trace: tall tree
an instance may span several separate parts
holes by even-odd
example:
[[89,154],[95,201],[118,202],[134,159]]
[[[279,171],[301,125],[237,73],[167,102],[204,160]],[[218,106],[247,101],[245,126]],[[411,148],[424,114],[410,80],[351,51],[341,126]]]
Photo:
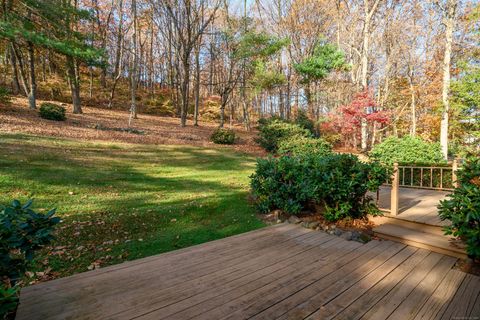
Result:
[[175,40],[181,66],[180,93],[180,109],[181,127],[186,126],[187,115],[189,104],[189,89],[191,69],[191,59],[192,53],[197,43],[214,17],[221,2],[220,0],[215,0],[211,3],[207,0],[193,1],[189,0],[177,1],[168,0],[162,1],[165,11],[170,19],[175,30]]
[[444,158],[448,160],[448,142],[449,120],[450,103],[449,99],[450,89],[450,77],[451,59],[453,36],[457,7],[457,0],[446,0],[446,2],[436,1],[441,10],[443,18],[443,23],[445,26],[445,42],[443,64],[443,75],[442,98],[443,109],[442,110],[442,116],[440,128],[440,142]]
[[294,65],[295,70],[301,75],[302,81],[305,85],[305,88],[307,100],[307,106],[312,117],[316,113],[314,112],[310,90],[310,85],[326,78],[332,70],[344,70],[347,66],[343,52],[333,45],[323,41],[316,46],[312,55],[306,58],[299,63]]
[[[368,90],[368,81],[369,53],[370,47],[371,27],[373,18],[376,12],[377,12],[378,6],[381,0],[375,0],[371,4],[369,0],[363,0],[363,9],[364,13],[363,18],[364,19],[363,26],[363,42],[361,54],[361,85],[363,90]],[[367,151],[367,140],[368,130],[367,123],[366,119],[362,118],[361,125],[361,147],[362,151]]]
[[[71,91],[74,113],[81,113],[80,86],[80,74],[79,65],[81,61],[91,64],[101,65],[103,53],[87,43],[87,37],[79,28],[78,24],[91,18],[90,12],[79,9],[77,1],[63,0],[48,1],[44,0],[20,0],[14,4],[22,8],[29,8],[26,12],[19,10],[12,10],[14,18],[2,21],[0,25],[0,37],[7,38],[14,43],[22,38],[28,44],[30,59],[30,79],[31,84],[30,95],[30,102],[32,107],[34,100],[36,88],[35,83],[35,76],[33,51],[34,47],[48,49],[53,51],[65,57],[68,79]],[[14,21],[29,21],[28,28],[18,24]]]
[[137,84],[138,52],[138,32],[137,9],[137,4],[136,0],[132,0],[131,5],[133,23],[132,46],[132,51],[131,53],[132,57],[130,75],[130,88],[131,100],[129,122],[130,126],[132,119],[136,119],[137,117],[136,93],[137,89]]

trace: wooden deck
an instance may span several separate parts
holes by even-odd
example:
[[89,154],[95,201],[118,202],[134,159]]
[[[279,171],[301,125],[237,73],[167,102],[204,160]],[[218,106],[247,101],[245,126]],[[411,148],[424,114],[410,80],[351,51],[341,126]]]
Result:
[[22,290],[17,319],[192,319],[326,319],[467,319],[480,319],[480,278],[452,269],[457,259],[440,254],[390,241],[373,240],[366,244],[350,241],[319,231],[314,231],[295,225],[284,224],[168,253],[154,256],[27,287]]
[[[433,190],[399,187],[399,213],[396,217],[400,219],[432,225],[439,226],[443,226],[448,224],[447,220],[442,222],[438,216],[438,211],[437,207],[441,200],[445,199],[450,192]],[[387,186],[381,186],[379,194],[379,208],[388,211],[390,210],[390,197],[391,187]]]

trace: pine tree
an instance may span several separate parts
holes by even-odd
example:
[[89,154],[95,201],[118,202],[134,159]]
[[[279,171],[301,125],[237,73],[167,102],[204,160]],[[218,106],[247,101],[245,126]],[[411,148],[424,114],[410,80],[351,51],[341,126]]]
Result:
[[0,37],[9,40],[14,48],[18,46],[28,48],[30,68],[30,107],[34,102],[36,88],[34,74],[34,49],[48,49],[64,57],[66,63],[68,80],[70,85],[74,113],[81,113],[80,86],[80,75],[79,68],[81,62],[91,65],[101,65],[104,60],[102,51],[95,48],[87,42],[88,35],[78,29],[79,22],[94,18],[90,12],[78,8],[76,1],[68,0],[20,0],[16,1],[8,1],[4,7],[4,18],[0,23]]
[[302,83],[306,86],[304,87],[308,108],[312,116],[314,114],[310,90],[310,84],[320,81],[326,78],[331,71],[336,70],[341,70],[346,68],[347,66],[344,53],[335,46],[326,42],[322,42],[315,47],[312,55],[306,58],[299,63],[294,65],[295,70],[302,76]]

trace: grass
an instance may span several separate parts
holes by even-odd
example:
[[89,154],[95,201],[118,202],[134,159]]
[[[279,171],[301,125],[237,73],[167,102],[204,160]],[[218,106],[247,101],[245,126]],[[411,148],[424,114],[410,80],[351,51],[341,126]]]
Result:
[[255,167],[255,158],[227,149],[213,149],[185,146],[164,146],[112,143],[104,142],[98,143],[16,134],[0,134],[0,203],[6,203],[14,199],[23,201],[34,198],[34,209],[47,210],[56,207],[62,221],[57,231],[57,239],[52,246],[43,250],[38,256],[35,267],[38,272],[47,269],[52,277],[64,276],[101,266],[118,263],[193,245],[259,228],[263,226],[248,201],[249,177]]

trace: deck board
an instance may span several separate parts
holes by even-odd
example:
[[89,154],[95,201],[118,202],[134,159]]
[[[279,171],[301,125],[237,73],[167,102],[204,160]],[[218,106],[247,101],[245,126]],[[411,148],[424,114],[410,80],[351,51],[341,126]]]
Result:
[[[450,192],[446,191],[400,187],[399,190],[399,212],[396,218],[436,226],[444,226],[449,225],[449,221],[443,221],[439,218],[437,206],[439,205],[440,201],[446,199]],[[381,186],[379,192],[378,204],[379,208],[388,212],[390,211],[391,203],[391,186]]]
[[415,318],[436,319],[454,317],[479,317],[480,278],[452,269],[455,259],[447,256],[389,241],[373,240],[366,244],[349,241],[322,232],[305,229],[297,225],[286,224],[267,228],[228,238],[180,250],[133,261],[35,285],[22,289],[17,319],[211,319],[272,319],[276,318],[293,319],[360,319],[411,319]]

